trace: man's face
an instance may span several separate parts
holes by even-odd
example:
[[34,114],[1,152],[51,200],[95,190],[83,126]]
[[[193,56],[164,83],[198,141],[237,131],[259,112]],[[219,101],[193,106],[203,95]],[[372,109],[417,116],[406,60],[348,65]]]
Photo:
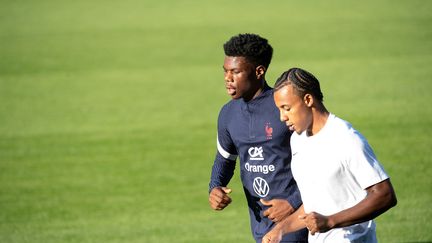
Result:
[[252,98],[256,91],[256,87],[259,83],[257,80],[257,75],[255,66],[251,63],[244,57],[232,56],[226,56],[224,60],[224,66],[223,64],[225,84],[228,93],[233,99],[237,99],[241,98],[250,99]]
[[292,85],[288,84],[274,93],[274,99],[277,106],[280,112],[280,117],[281,121],[285,122],[289,129],[298,133],[299,134],[306,130],[311,126],[312,120],[312,110],[305,97],[300,97],[294,89]]

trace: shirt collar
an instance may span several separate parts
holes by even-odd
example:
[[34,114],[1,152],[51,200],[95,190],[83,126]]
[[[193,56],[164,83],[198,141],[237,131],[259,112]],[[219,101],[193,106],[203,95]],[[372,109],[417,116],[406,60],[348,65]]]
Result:
[[247,102],[246,102],[242,99],[241,99],[244,103],[249,104],[253,103],[258,100],[259,100],[264,97],[268,97],[267,96],[272,94],[271,90],[272,91],[273,90],[265,81],[264,86],[260,94],[256,97]]

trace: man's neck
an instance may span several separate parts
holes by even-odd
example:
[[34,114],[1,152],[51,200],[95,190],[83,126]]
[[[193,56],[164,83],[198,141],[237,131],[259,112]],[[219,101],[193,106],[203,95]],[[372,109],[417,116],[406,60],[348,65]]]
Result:
[[310,136],[316,135],[325,125],[328,119],[330,113],[328,112],[326,108],[323,105],[317,108],[313,108],[312,113],[312,123],[310,127],[307,132],[307,135]]
[[250,98],[248,97],[243,97],[244,101],[247,102],[248,102],[256,98],[261,94],[263,93],[263,92],[268,86],[265,80],[263,79],[259,81],[260,83],[259,87],[257,88],[255,92],[251,93]]

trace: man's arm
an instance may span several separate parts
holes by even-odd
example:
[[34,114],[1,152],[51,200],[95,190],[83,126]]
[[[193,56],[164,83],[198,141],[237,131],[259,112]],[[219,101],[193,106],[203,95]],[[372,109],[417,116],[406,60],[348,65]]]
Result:
[[366,189],[367,195],[364,199],[354,206],[330,216],[326,216],[313,212],[309,214],[302,215],[301,219],[310,231],[312,235],[317,232],[326,232],[334,228],[338,228],[352,225],[358,223],[364,222],[375,218],[397,204],[397,201],[395,193],[389,178]]
[[209,198],[209,203],[211,208],[215,210],[222,210],[232,202],[232,200],[228,195],[232,190],[226,187],[214,187],[210,193]]
[[231,199],[228,195],[232,190],[226,187],[231,179],[234,173],[236,160],[238,155],[236,149],[229,133],[226,128],[226,116],[224,110],[222,110],[219,116],[218,121],[217,148],[217,152],[212,169],[210,182],[209,185],[209,203],[211,207],[215,210],[222,210],[231,203]]
[[264,211],[263,214],[264,217],[267,217],[274,222],[277,223],[281,222],[284,219],[290,215],[295,211],[295,208],[285,199],[274,199],[267,201],[263,199],[260,199],[261,203],[265,206],[266,206],[270,207]]
[[209,185],[209,192],[211,192],[213,188],[218,187],[222,187],[227,186],[233,176],[235,168],[235,159],[234,161],[223,158],[218,152],[217,154],[212,167],[211,175]]
[[217,210],[221,210],[230,204],[232,200],[228,195],[232,190],[226,187],[232,177],[234,173],[235,165],[235,161],[232,161],[225,159],[218,154],[217,154],[212,170],[211,177],[209,185],[209,192],[210,190],[209,199],[209,203],[212,209]]
[[301,196],[298,188],[293,178],[291,177],[292,182],[289,187],[287,193],[287,198],[274,199],[267,201],[263,199],[260,200],[263,205],[270,207],[264,211],[263,214],[264,217],[267,217],[274,222],[278,223],[290,215],[299,208],[302,204]]
[[283,235],[292,232],[302,229],[306,227],[303,221],[298,218],[305,214],[303,205],[301,205],[294,213],[287,217],[279,223],[263,237],[262,242],[263,243],[279,243],[281,240]]

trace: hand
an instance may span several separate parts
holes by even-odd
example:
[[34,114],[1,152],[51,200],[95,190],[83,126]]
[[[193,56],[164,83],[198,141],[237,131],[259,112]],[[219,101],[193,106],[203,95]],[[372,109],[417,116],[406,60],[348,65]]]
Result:
[[232,202],[232,200],[228,195],[232,190],[226,187],[216,187],[211,190],[209,197],[209,203],[212,209],[217,210],[222,210]]
[[287,200],[283,199],[274,199],[267,201],[264,200],[264,199],[260,199],[261,203],[266,206],[267,206],[271,207],[269,208],[263,212],[263,216],[268,218],[274,222],[277,223],[281,221],[290,215],[295,211],[294,209]]
[[318,232],[323,233],[328,231],[333,228],[332,227],[327,216],[322,215],[315,212],[310,212],[312,213],[301,215],[300,214],[299,219],[303,222],[310,232],[312,236],[313,235]]
[[279,243],[282,239],[282,235],[283,235],[281,230],[279,230],[275,227],[264,236],[262,240],[262,243]]

